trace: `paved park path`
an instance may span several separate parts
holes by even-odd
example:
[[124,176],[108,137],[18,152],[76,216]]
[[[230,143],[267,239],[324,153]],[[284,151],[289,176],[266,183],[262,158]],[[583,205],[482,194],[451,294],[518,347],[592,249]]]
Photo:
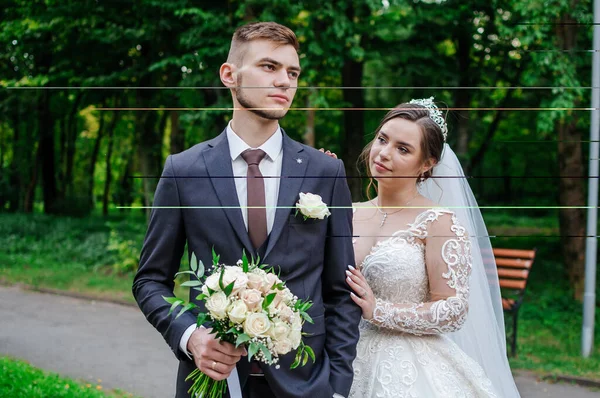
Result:
[[[145,398],[160,398],[173,397],[176,368],[176,359],[158,332],[154,330],[137,308],[102,302],[92,301],[22,290],[16,287],[0,287],[0,355],[8,355],[25,360],[38,367],[64,375],[102,385],[104,389],[119,388]],[[515,377],[523,398],[600,398],[600,393],[582,387],[539,382],[532,376],[524,374]]]

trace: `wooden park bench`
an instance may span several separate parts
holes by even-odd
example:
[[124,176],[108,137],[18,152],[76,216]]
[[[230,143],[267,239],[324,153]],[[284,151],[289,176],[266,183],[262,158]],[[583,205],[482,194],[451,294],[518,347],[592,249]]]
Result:
[[518,312],[523,301],[525,291],[530,271],[534,261],[536,253],[536,249],[530,250],[522,250],[502,248],[494,248],[493,251],[497,267],[499,282],[502,294],[502,302],[504,313],[511,313],[513,318],[511,338],[511,356],[516,355],[517,326]]

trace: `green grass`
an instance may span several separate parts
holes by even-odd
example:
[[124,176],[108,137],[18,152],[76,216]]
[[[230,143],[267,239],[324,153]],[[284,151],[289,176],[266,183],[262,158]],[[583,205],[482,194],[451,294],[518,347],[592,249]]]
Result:
[[[590,358],[583,359],[581,353],[582,304],[573,299],[573,291],[569,286],[566,270],[562,261],[558,222],[556,217],[532,218],[502,214],[494,214],[485,218],[491,236],[506,236],[492,239],[492,246],[527,249],[538,248],[536,258],[531,271],[524,302],[519,312],[517,350],[517,356],[510,359],[511,368],[531,370],[541,374],[576,376],[600,380],[600,306],[596,309],[595,346]],[[505,322],[509,331],[513,316],[505,313]]]
[[133,395],[119,390],[105,391],[100,383],[93,384],[62,377],[54,373],[44,371],[34,367],[23,361],[13,359],[6,357],[0,357],[0,397],[23,398],[44,398],[48,397],[59,398],[117,398],[132,397]]
[[[86,294],[101,299],[110,299],[132,303],[135,302],[131,293],[131,286],[146,228],[146,218],[142,215],[115,215],[106,219],[97,215],[81,219],[64,217],[57,217],[40,214],[12,214],[0,213],[0,281],[11,284],[20,283],[39,288],[46,288]],[[176,291],[178,295],[184,293],[179,287]],[[183,267],[188,262],[184,258]]]
[[[131,287],[133,273],[146,228],[146,221],[143,215],[113,215],[107,220],[97,216],[80,219],[47,216],[39,214],[29,215],[0,214],[0,280],[10,283],[24,283],[36,286],[88,294],[101,298],[116,298],[132,302]],[[573,293],[568,285],[565,268],[561,258],[557,217],[549,215],[533,218],[516,212],[500,211],[487,211],[485,217],[494,247],[529,248],[538,247],[538,253],[532,270],[524,303],[519,314],[518,356],[510,359],[512,369],[525,369],[547,374],[571,375],[600,379],[600,311],[596,312],[595,349],[590,359],[583,359],[580,354],[582,315],[582,305],[573,299]],[[177,288],[177,295],[184,298],[187,294],[187,289]],[[505,323],[512,321],[508,315]]]

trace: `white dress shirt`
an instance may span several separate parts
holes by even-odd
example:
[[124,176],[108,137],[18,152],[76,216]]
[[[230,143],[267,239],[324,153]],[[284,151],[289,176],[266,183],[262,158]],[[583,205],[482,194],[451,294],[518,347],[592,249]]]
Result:
[[266,154],[265,158],[259,163],[259,168],[264,178],[267,227],[267,234],[270,234],[272,229],[276,210],[283,157],[282,152],[283,135],[279,126],[276,131],[267,141],[257,148],[252,148],[237,135],[231,128],[231,122],[227,127],[227,135],[232,163],[233,174],[235,178],[236,189],[246,229],[248,228],[247,203],[247,181],[246,179],[248,167],[246,161],[241,157],[241,153],[248,149],[262,149]]

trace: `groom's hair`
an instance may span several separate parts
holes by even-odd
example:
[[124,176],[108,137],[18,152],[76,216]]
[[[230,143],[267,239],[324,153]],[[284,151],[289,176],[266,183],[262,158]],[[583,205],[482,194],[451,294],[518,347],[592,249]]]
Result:
[[229,52],[227,62],[235,64],[239,66],[243,65],[243,60],[248,43],[255,40],[267,40],[282,45],[292,45],[297,52],[299,48],[299,43],[293,31],[287,27],[274,22],[255,22],[238,27],[233,35]]

